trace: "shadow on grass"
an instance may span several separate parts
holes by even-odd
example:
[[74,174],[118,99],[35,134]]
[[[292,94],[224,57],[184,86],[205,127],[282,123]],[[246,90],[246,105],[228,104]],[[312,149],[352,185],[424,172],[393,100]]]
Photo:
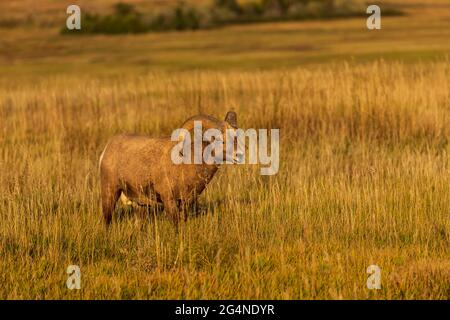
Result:
[[[135,204],[128,206],[121,204],[117,205],[114,216],[114,220],[118,222],[126,221],[130,219],[139,219],[153,224],[154,220],[159,218],[168,219],[166,216],[163,205],[152,206],[148,205],[141,205]],[[212,205],[196,203],[187,209],[188,219],[191,219],[200,217],[205,216],[213,210],[210,210],[218,205]]]

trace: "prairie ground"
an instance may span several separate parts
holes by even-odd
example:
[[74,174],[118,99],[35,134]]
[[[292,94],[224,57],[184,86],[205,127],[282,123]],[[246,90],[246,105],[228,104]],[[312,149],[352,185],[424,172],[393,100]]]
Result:
[[[236,26],[210,31],[118,36],[63,37],[54,27],[26,26],[0,29],[0,186],[0,298],[7,299],[443,299],[450,299],[450,164],[449,160],[450,118],[450,9],[443,1],[409,2],[404,5],[408,16],[385,18],[382,30],[371,34],[360,19]],[[169,134],[189,116],[202,112],[222,118],[230,107],[237,111],[241,128],[279,128],[281,140],[280,171],[276,176],[260,176],[258,165],[223,166],[200,199],[201,211],[182,224],[178,235],[163,213],[154,215],[118,208],[111,230],[107,231],[102,223],[97,160],[108,139],[116,133],[139,132],[156,136]],[[82,278],[81,290],[67,290],[67,266],[80,265]],[[368,290],[366,268],[373,264],[381,267],[381,290]]]

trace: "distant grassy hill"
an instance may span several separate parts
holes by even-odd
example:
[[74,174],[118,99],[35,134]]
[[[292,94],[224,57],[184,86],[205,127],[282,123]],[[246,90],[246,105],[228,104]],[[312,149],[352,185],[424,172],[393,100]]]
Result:
[[[65,0],[41,0],[38,2],[31,0],[16,0],[14,1],[0,1],[0,27],[11,27],[32,22],[41,26],[52,26],[59,25],[66,20],[66,8],[70,5],[75,3],[81,7],[82,11],[86,11],[94,13],[106,13],[111,12],[113,6],[119,0],[98,0],[94,1],[86,0],[79,0],[75,1]],[[123,0],[122,2],[131,4],[137,7],[139,10],[148,11],[158,7],[165,7],[177,5],[181,1],[175,0]],[[195,3],[201,4],[210,0],[197,0]]]
[[[54,26],[59,25],[66,20],[66,9],[69,5],[74,4],[74,1],[66,0],[40,0],[39,2],[31,0],[17,0],[13,1],[0,1],[0,27],[12,27],[26,23],[34,23],[41,26]],[[98,0],[94,1],[86,0],[76,0],[76,4],[80,6],[83,12],[85,10],[94,13],[106,13],[110,12],[112,7],[119,0]],[[156,7],[176,5],[180,1],[174,0],[124,0],[123,2],[131,4],[145,11],[154,9]]]
[[[12,28],[24,25],[36,25],[42,27],[60,27],[64,22],[67,16],[66,11],[67,7],[75,2],[68,0],[41,0],[38,2],[31,0],[16,0],[14,1],[0,1],[0,28]],[[173,7],[183,3],[190,5],[200,6],[212,4],[213,0],[111,0],[99,0],[95,1],[85,0],[77,0],[75,3],[80,6],[83,12],[88,12],[94,14],[108,14],[112,12],[114,4],[121,2],[133,5],[139,11],[145,13],[151,13],[159,9]],[[377,2],[379,4],[385,4],[393,6],[405,5],[405,1],[396,0],[386,1],[382,0]],[[239,4],[246,4],[254,2],[258,2],[258,0],[237,0]],[[431,0],[435,2],[439,3],[445,0]],[[363,3],[365,2],[361,0],[355,0]]]
[[[48,74],[74,72],[135,72],[144,73],[150,70],[235,69],[259,69],[286,68],[340,61],[372,61],[378,59],[409,61],[430,60],[444,57],[450,54],[450,3],[443,0],[410,0],[403,2],[396,0],[385,2],[397,6],[408,15],[382,18],[382,31],[368,31],[365,25],[365,17],[346,19],[240,25],[229,26],[219,29],[180,33],[176,32],[110,36],[94,35],[87,37],[68,37],[58,34],[62,24],[66,24],[65,1],[43,0],[34,13],[46,23],[42,25],[33,24],[17,27],[0,27],[0,66],[2,75],[21,74]],[[17,16],[21,9],[25,10],[27,1],[19,0],[13,3],[0,2],[0,20]],[[116,0],[94,2],[97,7],[109,8]],[[56,11],[61,22],[53,25],[45,17],[56,18],[49,13]],[[156,5],[161,2],[129,1],[140,5]],[[13,8],[16,15],[6,15],[5,6]],[[79,0],[81,7],[88,6],[88,1]]]
[[[120,34],[171,31],[175,30],[179,31],[209,29],[235,24],[298,21],[316,19],[330,19],[366,16],[366,4],[359,0],[349,0],[345,1],[335,0],[257,0],[240,3],[236,0],[214,0],[209,4],[191,4],[185,1],[179,2],[172,7],[168,5],[158,8],[152,8],[145,10],[130,3],[119,2],[114,4],[112,12],[103,12],[97,13],[86,10],[82,11],[82,30],[68,30],[64,24],[60,29],[62,33],[75,35],[84,34]],[[384,17],[404,14],[392,5],[384,5],[383,10]]]

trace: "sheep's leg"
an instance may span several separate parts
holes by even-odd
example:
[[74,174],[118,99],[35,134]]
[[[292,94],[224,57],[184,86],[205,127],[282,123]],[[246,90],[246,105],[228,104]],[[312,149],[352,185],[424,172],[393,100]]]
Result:
[[109,185],[102,185],[102,208],[104,220],[106,225],[108,226],[111,224],[113,211],[114,211],[116,203],[120,197],[121,191],[119,188],[112,187]]
[[182,200],[179,204],[179,207],[183,217],[184,222],[187,222],[188,218],[188,212],[190,208],[189,208],[190,206],[184,202]]
[[180,216],[179,207],[178,209],[177,202],[172,198],[165,198],[167,199],[163,199],[164,207],[164,209],[169,217],[176,227],[178,227]]

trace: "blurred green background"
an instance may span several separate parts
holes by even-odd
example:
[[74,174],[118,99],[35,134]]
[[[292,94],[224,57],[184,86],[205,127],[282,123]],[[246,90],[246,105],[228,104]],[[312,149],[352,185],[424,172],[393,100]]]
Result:
[[[442,59],[447,57],[450,51],[450,2],[445,0],[409,1],[394,0],[376,2],[382,8],[382,30],[370,30],[366,29],[366,14],[356,17],[336,19],[259,23],[253,24],[234,24],[208,30],[116,35],[87,35],[72,37],[60,33],[68,16],[65,10],[73,1],[47,0],[40,1],[16,0],[0,2],[0,66],[2,75],[36,75],[81,72],[110,73],[128,71],[145,73],[152,70],[233,69],[262,69],[287,68],[347,60],[358,61],[369,61],[378,59],[410,61]],[[124,0],[141,12],[147,14],[178,5],[181,1]],[[96,1],[78,0],[82,12],[103,15],[110,13],[117,0],[104,0]],[[396,8],[405,14],[399,16],[383,16],[384,8]],[[210,1],[189,1],[197,7],[210,5]]]

